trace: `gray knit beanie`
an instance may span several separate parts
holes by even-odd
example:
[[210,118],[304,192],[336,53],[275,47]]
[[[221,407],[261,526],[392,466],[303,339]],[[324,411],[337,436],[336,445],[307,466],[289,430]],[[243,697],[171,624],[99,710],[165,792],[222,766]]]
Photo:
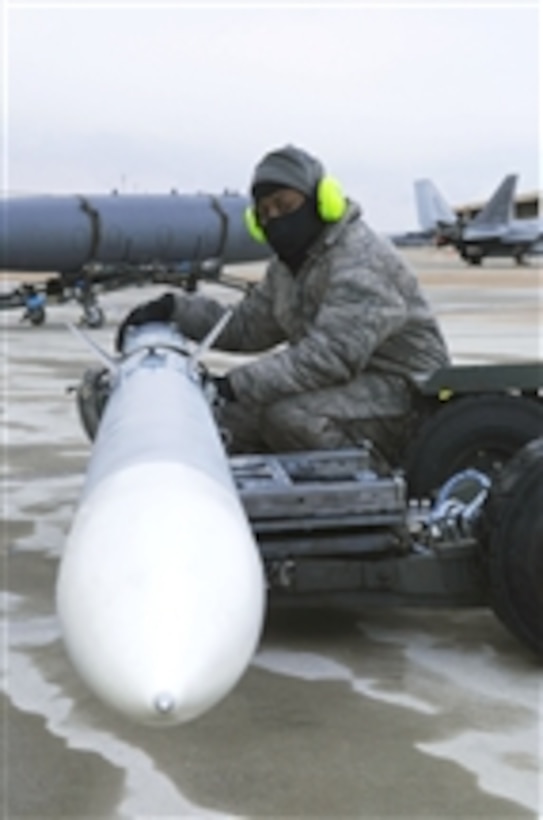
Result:
[[260,191],[265,190],[271,185],[292,188],[298,190],[307,196],[312,196],[320,179],[324,176],[325,170],[320,161],[302,149],[289,144],[282,148],[270,152],[263,157],[255,168],[251,184],[251,193],[256,200]]

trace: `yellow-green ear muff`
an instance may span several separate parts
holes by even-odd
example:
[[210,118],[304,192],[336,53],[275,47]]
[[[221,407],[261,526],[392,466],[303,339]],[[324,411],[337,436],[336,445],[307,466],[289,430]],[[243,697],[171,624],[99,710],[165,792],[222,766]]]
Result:
[[254,210],[252,207],[248,206],[245,210],[244,214],[245,224],[249,233],[254,240],[261,243],[265,243],[267,241],[263,230],[259,224]]
[[346,212],[347,206],[347,201],[339,182],[333,177],[326,175],[319,182],[317,188],[317,208],[319,215],[324,222],[336,222],[340,220]]

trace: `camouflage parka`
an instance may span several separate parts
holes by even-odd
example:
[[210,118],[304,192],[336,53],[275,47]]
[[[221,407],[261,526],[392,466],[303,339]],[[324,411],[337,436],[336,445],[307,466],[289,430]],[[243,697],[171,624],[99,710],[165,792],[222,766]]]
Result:
[[[312,248],[299,271],[294,275],[276,256],[270,261],[263,279],[235,306],[233,314],[214,346],[222,350],[264,354],[229,371],[229,378],[237,398],[241,403],[266,405],[285,397],[336,386],[360,384],[360,401],[366,398],[365,373],[386,378],[393,375],[392,385],[409,384],[411,375],[432,371],[450,362],[443,336],[413,272],[388,240],[376,234],[361,218],[359,206],[351,202],[341,222],[328,225]],[[208,297],[196,295],[191,297],[177,297],[174,318],[182,333],[194,339],[202,339],[224,312],[225,306]],[[406,410],[406,394],[395,396],[395,390],[385,390],[379,401],[380,413],[393,415]],[[357,391],[349,390],[352,402],[358,404]]]

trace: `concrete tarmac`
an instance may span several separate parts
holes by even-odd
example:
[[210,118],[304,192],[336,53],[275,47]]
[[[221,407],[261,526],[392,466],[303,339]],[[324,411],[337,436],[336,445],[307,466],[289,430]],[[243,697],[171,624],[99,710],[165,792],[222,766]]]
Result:
[[[135,726],[111,712],[89,693],[72,668],[61,643],[53,598],[59,559],[82,484],[90,447],[80,427],[73,398],[67,390],[96,359],[64,325],[79,318],[78,305],[51,306],[46,324],[38,329],[19,322],[19,311],[0,313],[3,361],[0,421],[2,431],[0,563],[0,815],[2,819],[243,817],[416,818],[533,818],[543,815],[541,764],[542,749],[542,667],[486,609],[440,610],[368,609],[355,617],[319,612],[277,613],[269,618],[257,656],[237,688],[217,707],[195,723],[163,730]],[[506,260],[469,269],[448,251],[406,250],[440,318],[457,362],[512,361],[541,358],[541,281],[536,262],[519,269]],[[103,295],[102,302],[109,321],[91,337],[111,352],[115,328],[127,309],[164,291],[156,286]],[[225,369],[232,359],[213,353],[209,364]]]

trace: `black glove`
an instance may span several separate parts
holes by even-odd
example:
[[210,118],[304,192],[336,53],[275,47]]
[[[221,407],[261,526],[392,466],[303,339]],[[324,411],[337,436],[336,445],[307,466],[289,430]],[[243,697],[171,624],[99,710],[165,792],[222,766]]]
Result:
[[218,395],[221,399],[227,402],[236,402],[236,397],[233,388],[229,379],[227,376],[218,376],[212,378]]
[[129,312],[118,328],[115,343],[115,347],[117,351],[122,351],[126,332],[129,326],[139,326],[151,322],[162,322],[167,323],[172,321],[175,305],[175,296],[171,293],[166,293],[158,299],[143,304],[135,308]]

